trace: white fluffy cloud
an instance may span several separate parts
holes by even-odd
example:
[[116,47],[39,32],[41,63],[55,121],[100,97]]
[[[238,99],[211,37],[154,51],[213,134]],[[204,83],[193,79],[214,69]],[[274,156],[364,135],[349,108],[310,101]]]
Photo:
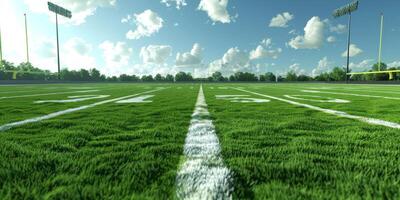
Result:
[[317,49],[321,47],[324,41],[324,24],[320,19],[319,17],[315,16],[314,15],[307,23],[304,29],[305,34],[303,35],[305,36],[296,36],[298,37],[292,39],[289,43],[290,46],[295,49]]
[[104,68],[104,73],[110,74],[114,75],[120,73],[122,68],[127,67],[129,64],[130,58],[133,51],[131,47],[130,49],[125,42],[118,42],[114,43],[109,41],[105,41],[99,45],[99,47],[103,52],[103,56],[105,60],[106,66],[105,70]]
[[326,40],[328,41],[326,42],[332,43],[336,42],[336,37],[332,36],[329,36]]
[[230,48],[223,56],[221,59],[218,59],[210,63],[207,70],[209,75],[213,73],[214,72],[218,71],[220,72],[225,76],[232,74],[239,71],[249,71],[250,66],[250,62],[248,53],[242,51],[237,47],[233,47],[235,48]]
[[[362,53],[363,51],[354,44],[350,44],[350,51],[349,55],[350,57],[354,57]],[[347,57],[347,50],[346,50],[342,53],[342,57]]]
[[64,64],[62,65],[66,66],[70,69],[79,69],[83,68],[86,69],[98,67],[96,65],[95,59],[94,57],[90,55],[93,49],[92,45],[88,43],[84,40],[80,38],[72,38],[65,43],[64,48],[61,53],[61,56],[66,55],[66,57],[62,60]]
[[387,64],[387,65],[389,68],[394,67],[398,68],[399,66],[400,68],[400,61],[394,61],[392,62]]
[[228,23],[232,22],[232,18],[229,14],[227,10],[228,0],[201,0],[199,5],[198,6],[198,10],[205,11],[213,22]]
[[275,50],[271,49],[268,50],[263,47],[264,46],[258,45],[256,49],[251,51],[249,57],[250,55],[250,60],[262,59],[263,58],[270,57],[274,59],[277,59],[279,55],[282,51],[281,47]]
[[371,69],[373,65],[374,61],[373,59],[368,59],[364,60],[358,63],[353,63],[353,62],[349,64],[349,68],[354,72],[355,71],[363,71]]
[[289,66],[289,70],[294,72],[298,75],[304,75],[306,74],[305,70],[300,68],[300,64],[299,63],[295,63]]
[[318,66],[314,69],[312,71],[312,76],[314,77],[320,75],[321,73],[328,72],[329,70],[329,68],[332,64],[332,62],[328,61],[328,59],[329,58],[325,57],[323,58],[318,62]]
[[[75,37],[70,39],[60,46],[60,63],[62,68],[67,68],[70,70],[88,69],[97,67],[95,58],[92,55],[93,48],[91,44],[80,38]],[[52,71],[57,71],[57,62],[56,43],[55,38],[50,39],[48,38],[43,38],[32,43],[33,47],[35,50],[31,55],[31,63],[36,66],[42,69],[46,69]]]
[[197,65],[201,64],[202,58],[202,52],[203,50],[198,43],[195,43],[193,46],[192,50],[189,52],[182,53],[178,53],[176,57],[176,62],[175,62],[177,66],[182,66]]
[[173,4],[175,4],[176,8],[177,10],[178,8],[178,10],[187,5],[186,1],[184,0],[161,0],[161,3],[165,4],[168,8],[169,7]]
[[288,12],[284,12],[284,13],[279,14],[272,18],[270,22],[269,27],[288,27],[287,23],[293,19],[294,19],[294,15],[293,15]]
[[127,39],[139,39],[143,37],[148,37],[159,31],[163,26],[163,24],[164,20],[156,13],[149,9],[139,14],[134,14],[134,17],[128,15],[127,17],[122,19],[121,22],[130,22],[128,21],[133,20],[136,25],[136,29],[134,30],[129,30],[127,34],[126,35]]
[[231,48],[226,52],[222,58],[222,63],[226,65],[228,65],[240,67],[248,65],[249,59],[248,55],[244,52],[239,49],[240,48],[234,47],[236,48]]
[[339,24],[335,26],[330,26],[330,31],[333,32],[340,34],[345,33],[347,28],[347,26],[342,24]]
[[[75,25],[79,25],[85,23],[87,17],[94,15],[97,9],[101,7],[108,7],[115,6],[117,0],[59,0],[53,0],[52,2],[65,8],[72,12],[72,19],[67,19],[61,18],[59,19],[61,23],[67,22],[71,23]],[[27,5],[30,10],[34,12],[48,14],[54,21],[54,15],[49,12],[47,4],[48,0],[24,0],[25,4]]]
[[161,45],[150,45],[146,47],[142,47],[140,52],[140,56],[144,64],[145,63],[156,64],[160,65],[165,64],[166,61],[169,56],[171,56],[172,48],[171,46]]
[[266,38],[264,39],[259,43],[265,47],[269,47],[272,43],[272,39],[270,38]]

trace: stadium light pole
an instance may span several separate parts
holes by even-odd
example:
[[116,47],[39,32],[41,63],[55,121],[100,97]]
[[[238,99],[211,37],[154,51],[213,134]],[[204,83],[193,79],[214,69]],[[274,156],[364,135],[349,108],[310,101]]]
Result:
[[382,46],[383,30],[384,16],[382,12],[381,14],[381,20],[380,35],[379,49],[378,58],[378,71],[381,71],[381,56]]
[[25,33],[26,49],[26,62],[28,63],[30,62],[29,55],[29,44],[28,37],[27,22],[27,18],[26,13],[24,13],[25,29]]
[[348,76],[349,71],[350,57],[350,51],[351,33],[351,28],[352,12],[356,11],[358,8],[359,2],[358,0],[349,4],[335,10],[334,9],[333,16],[334,18],[338,18],[342,16],[347,15],[349,16],[348,23],[348,32],[347,51],[347,55],[346,74],[346,83],[348,83],[349,79],[349,74]]
[[59,39],[58,22],[58,15],[65,16],[63,17],[71,18],[72,16],[71,11],[68,10],[64,8],[50,2],[48,2],[48,9],[53,12],[55,13],[56,19],[56,29],[57,47],[57,55],[58,73],[58,78],[60,81],[60,63],[59,46]]

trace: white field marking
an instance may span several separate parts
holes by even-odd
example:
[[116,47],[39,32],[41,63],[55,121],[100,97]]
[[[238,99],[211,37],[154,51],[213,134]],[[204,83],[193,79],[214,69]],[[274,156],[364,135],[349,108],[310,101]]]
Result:
[[365,97],[376,98],[387,99],[396,100],[400,100],[400,97],[391,97],[381,96],[373,95],[357,94],[348,93],[332,92],[321,91],[313,90],[301,90],[301,92],[312,93],[322,93],[327,94],[344,95],[352,96]]
[[209,118],[210,115],[208,111],[202,87],[201,85],[199,92],[195,108],[185,142],[184,148],[185,160],[181,167],[176,177],[177,187],[177,195],[178,199],[232,199],[231,194],[233,190],[231,183],[232,183],[231,171],[224,165],[220,152],[221,151],[218,138],[215,131],[215,128],[212,122]]
[[76,91],[60,92],[48,93],[36,94],[32,94],[16,96],[0,97],[0,99],[4,99],[17,98],[27,97],[44,96],[52,95],[63,94],[67,94],[80,93],[84,93],[97,92],[100,90],[86,90],[82,91]]
[[[323,89],[324,90],[343,90],[356,91],[361,92],[376,93],[393,94],[400,94],[400,92],[399,91],[385,90],[376,90],[380,88],[367,87],[369,88],[361,88],[363,89],[357,88],[339,88]],[[313,88],[309,88],[307,89],[311,89]],[[397,88],[392,88],[395,89]]]
[[252,98],[248,97],[251,95],[216,95],[216,97],[217,99],[228,100],[231,102],[240,103],[263,103],[270,102],[270,100],[266,99]]
[[[341,99],[337,99],[328,97],[325,97],[313,95],[283,95],[286,97],[292,99],[300,100],[304,100],[314,102],[320,102],[337,103],[350,103],[350,101]],[[317,98],[321,98],[319,99],[311,99],[306,97]],[[304,98],[305,97],[307,98]]]
[[102,101],[91,104],[78,107],[56,112],[42,116],[24,120],[22,121],[14,122],[6,124],[0,126],[0,131],[5,131],[17,126],[25,125],[25,124],[37,122],[53,118],[62,115],[78,111],[83,110],[107,103],[118,101],[124,99],[129,98],[140,95],[155,92],[160,90],[150,90],[152,91],[148,91],[135,94],[121,97]]
[[111,95],[82,95],[80,96],[68,96],[69,99],[63,100],[45,100],[35,101],[34,103],[40,104],[41,103],[64,103],[79,102],[94,99],[99,99],[108,97]]
[[155,96],[153,95],[144,95],[142,96],[136,97],[128,99],[126,99],[115,102],[120,104],[123,103],[149,103],[153,101],[149,100],[145,100],[153,97]]
[[234,88],[235,89],[244,92],[273,99],[295,105],[319,111],[337,116],[351,119],[355,119],[360,121],[375,125],[379,125],[387,127],[392,128],[400,129],[400,124],[383,120],[372,118],[365,117],[361,116],[352,115],[345,112],[329,109],[327,109],[307,104],[297,102],[268,95],[258,93],[250,91]]
[[94,87],[68,87],[68,89],[80,89],[85,90],[90,89],[94,89]]
[[214,87],[210,87],[210,89],[214,89]]

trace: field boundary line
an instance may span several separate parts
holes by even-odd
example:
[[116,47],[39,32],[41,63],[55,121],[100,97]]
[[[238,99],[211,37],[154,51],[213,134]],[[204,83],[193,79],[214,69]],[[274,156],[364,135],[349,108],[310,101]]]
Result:
[[300,90],[301,92],[310,93],[314,93],[329,94],[342,95],[353,96],[364,97],[379,98],[395,100],[400,100],[400,97],[390,97],[374,95],[360,94],[345,93],[341,92],[331,92],[327,91],[311,90]]
[[0,126],[0,132],[8,130],[14,127],[20,126],[25,124],[37,122],[53,118],[70,113],[94,107],[100,105],[125,99],[140,95],[149,93],[156,92],[163,89],[155,89],[157,90],[152,90],[139,93],[131,95],[115,98],[94,103],[87,105],[81,106],[74,108],[70,108],[65,110],[59,111],[42,116],[19,121],[6,124]]
[[329,109],[322,108],[320,107],[302,103],[297,102],[273,96],[263,94],[246,90],[237,88],[232,88],[243,92],[244,92],[273,99],[295,105],[308,108],[314,110],[320,111],[329,114],[345,118],[354,119],[370,124],[383,126],[391,128],[400,129],[400,124],[383,120],[379,119],[371,118],[360,116],[349,114],[345,112]]
[[61,94],[69,94],[80,93],[84,93],[97,92],[101,90],[83,90],[81,91],[76,91],[60,92],[47,93],[35,94],[31,94],[15,96],[10,96],[0,97],[0,100],[3,99],[20,98],[25,97],[45,96]]
[[201,85],[200,87],[196,103],[185,142],[184,149],[184,154],[185,156],[183,164],[181,165],[176,177],[177,189],[177,195],[178,199],[232,199],[231,194],[233,192],[231,172],[224,164],[221,154],[221,149],[216,132],[208,111],[202,87]]

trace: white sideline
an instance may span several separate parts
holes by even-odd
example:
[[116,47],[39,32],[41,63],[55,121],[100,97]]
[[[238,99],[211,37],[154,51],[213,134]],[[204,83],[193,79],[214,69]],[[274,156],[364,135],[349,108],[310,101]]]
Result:
[[27,97],[44,96],[50,95],[65,94],[82,93],[98,92],[100,90],[85,90],[81,91],[77,91],[61,92],[48,93],[36,94],[24,95],[16,96],[0,97],[0,99],[5,99],[16,98]]
[[379,125],[391,128],[400,129],[400,124],[383,120],[372,118],[365,117],[354,115],[349,114],[345,112],[329,109],[327,109],[307,104],[297,102],[272,96],[267,95],[245,90],[243,89],[233,88],[235,89],[244,92],[273,99],[295,105],[300,106],[319,111],[329,114],[335,115],[341,117],[353,119],[356,119],[360,121],[375,125]]
[[140,95],[158,91],[162,89],[155,89],[157,90],[153,90],[139,93],[131,95],[121,97],[102,101],[91,104],[65,110],[56,112],[42,116],[24,120],[22,121],[15,122],[6,124],[0,126],[0,132],[3,131],[8,130],[14,127],[24,125],[29,123],[38,122],[44,120],[53,118],[62,115],[90,108],[100,105],[108,103],[113,102],[132,97]]
[[302,92],[311,93],[319,93],[328,94],[345,95],[352,96],[365,97],[378,98],[389,99],[396,100],[400,100],[400,98],[398,97],[392,97],[380,96],[374,95],[358,94],[347,93],[335,92],[330,92],[314,90],[301,90]]
[[177,183],[177,197],[180,199],[231,199],[232,188],[231,185],[231,172],[224,164],[220,152],[221,151],[218,138],[215,132],[214,126],[212,122],[209,118],[210,115],[207,109],[207,105],[205,101],[204,94],[201,85],[199,92],[195,108],[185,142],[184,148],[185,160],[180,169],[177,175],[176,181]]

